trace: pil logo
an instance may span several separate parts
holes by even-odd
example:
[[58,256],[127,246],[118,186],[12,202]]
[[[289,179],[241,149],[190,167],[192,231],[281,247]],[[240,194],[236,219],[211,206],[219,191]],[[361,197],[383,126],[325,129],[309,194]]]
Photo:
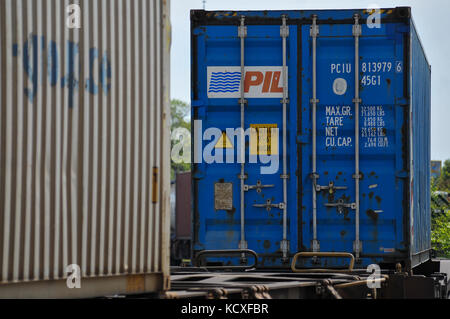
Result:
[[256,71],[247,71],[245,75],[244,84],[244,92],[249,93],[251,87],[259,87],[256,89],[261,90],[261,93],[282,93],[284,88],[280,85],[281,71],[268,71],[264,72]]
[[[281,98],[283,95],[283,75],[281,66],[257,66],[255,67],[245,67],[244,84],[244,93],[246,98]],[[239,98],[241,90],[241,67],[207,67],[207,90],[208,98]]]

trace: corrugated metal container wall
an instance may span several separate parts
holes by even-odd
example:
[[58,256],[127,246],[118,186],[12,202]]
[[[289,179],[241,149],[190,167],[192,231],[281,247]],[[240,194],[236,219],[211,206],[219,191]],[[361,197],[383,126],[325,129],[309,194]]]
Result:
[[410,195],[410,226],[411,258],[413,264],[418,264],[427,260],[427,253],[431,247],[431,209],[430,205],[431,191],[430,187],[431,169],[431,114],[430,110],[431,92],[431,69],[421,43],[416,29],[414,23],[412,23],[410,40],[411,51],[411,76],[410,91],[411,97],[410,120],[411,144],[410,166],[411,170],[410,177],[411,188]]
[[[0,2],[0,27],[1,31],[0,68],[1,79],[0,92],[1,109],[0,116],[0,297],[84,297],[116,293],[158,291],[168,287],[169,263],[169,191],[170,187],[169,134],[169,57],[170,33],[168,1],[124,0],[73,1],[47,0],[5,0]],[[66,285],[66,266],[77,263],[81,269],[81,289],[69,289]],[[70,11],[72,3],[80,7],[81,28],[69,28],[68,20],[75,11]]]

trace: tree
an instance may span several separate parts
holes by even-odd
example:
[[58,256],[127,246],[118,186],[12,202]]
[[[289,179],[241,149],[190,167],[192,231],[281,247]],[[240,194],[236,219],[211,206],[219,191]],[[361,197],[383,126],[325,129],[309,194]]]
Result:
[[450,258],[450,210],[445,211],[440,213],[432,213],[432,226],[431,224],[432,232],[431,237],[432,247],[436,252],[437,256],[440,257]]
[[436,188],[437,190],[450,192],[450,159],[449,159],[445,161],[443,166],[441,172],[440,176],[436,179]]
[[[171,129],[172,133],[176,128],[184,128],[191,132],[190,113],[190,105],[183,101],[176,99],[171,100]],[[171,159],[171,179],[174,180],[176,172],[190,171],[191,167],[190,168],[190,163],[176,163]],[[174,141],[171,142],[171,147],[173,147]]]
[[450,160],[446,160],[442,169],[441,174],[438,178],[432,178],[431,183],[431,231],[432,229],[431,238],[432,247],[436,252],[438,257],[450,258],[450,209],[448,193],[450,192]]
[[172,101],[171,99],[171,119],[172,117],[171,126],[171,130],[172,130],[178,127],[184,127],[190,130],[190,105],[187,103],[183,101],[177,99],[173,99]]

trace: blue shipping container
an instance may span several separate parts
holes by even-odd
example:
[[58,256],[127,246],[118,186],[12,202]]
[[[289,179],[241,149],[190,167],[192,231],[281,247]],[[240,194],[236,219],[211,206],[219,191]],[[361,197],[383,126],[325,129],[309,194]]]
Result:
[[[293,255],[299,251],[350,252],[356,256],[358,269],[374,263],[386,266],[400,262],[409,269],[427,260],[430,252],[430,98],[431,70],[413,23],[410,8],[400,7],[372,12],[361,10],[250,11],[245,12],[196,10],[191,12],[192,111],[193,127],[193,254],[206,250],[249,248],[258,252],[260,267],[287,267]],[[299,260],[299,267],[343,267],[349,262],[343,258],[321,258],[317,260]],[[242,127],[245,131],[245,164],[240,163],[241,141],[235,130]],[[239,264],[239,258],[212,257],[208,261],[221,264]]]

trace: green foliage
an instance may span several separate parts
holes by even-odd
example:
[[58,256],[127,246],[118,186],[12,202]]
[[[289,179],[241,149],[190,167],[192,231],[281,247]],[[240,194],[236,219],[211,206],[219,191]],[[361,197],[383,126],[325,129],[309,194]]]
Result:
[[436,213],[432,214],[432,232],[431,237],[432,247],[436,252],[438,257],[450,258],[450,211],[446,211],[441,213]]
[[435,180],[435,186],[437,190],[450,192],[450,159],[449,159],[445,161],[441,171],[441,175]]
[[[173,133],[173,130],[180,127],[185,128],[191,132],[190,113],[190,105],[187,103],[180,100],[175,99],[171,101],[171,130]],[[191,167],[190,163],[176,163],[171,160],[171,179],[172,181],[175,177],[176,172],[181,172],[190,171]],[[171,142],[171,148],[174,144],[174,141]]]
[[171,126],[171,130],[172,130],[178,127],[183,127],[189,130],[190,132],[190,105],[187,103],[180,100],[174,99],[175,100],[171,100],[171,119],[172,117]]
[[431,210],[432,214],[431,227],[432,232],[431,237],[432,247],[436,252],[438,257],[450,258],[450,208],[448,204],[448,196],[446,200],[443,198],[447,196],[444,192],[450,192],[450,160],[445,160],[441,173],[441,175],[437,178],[432,178],[431,183]]

